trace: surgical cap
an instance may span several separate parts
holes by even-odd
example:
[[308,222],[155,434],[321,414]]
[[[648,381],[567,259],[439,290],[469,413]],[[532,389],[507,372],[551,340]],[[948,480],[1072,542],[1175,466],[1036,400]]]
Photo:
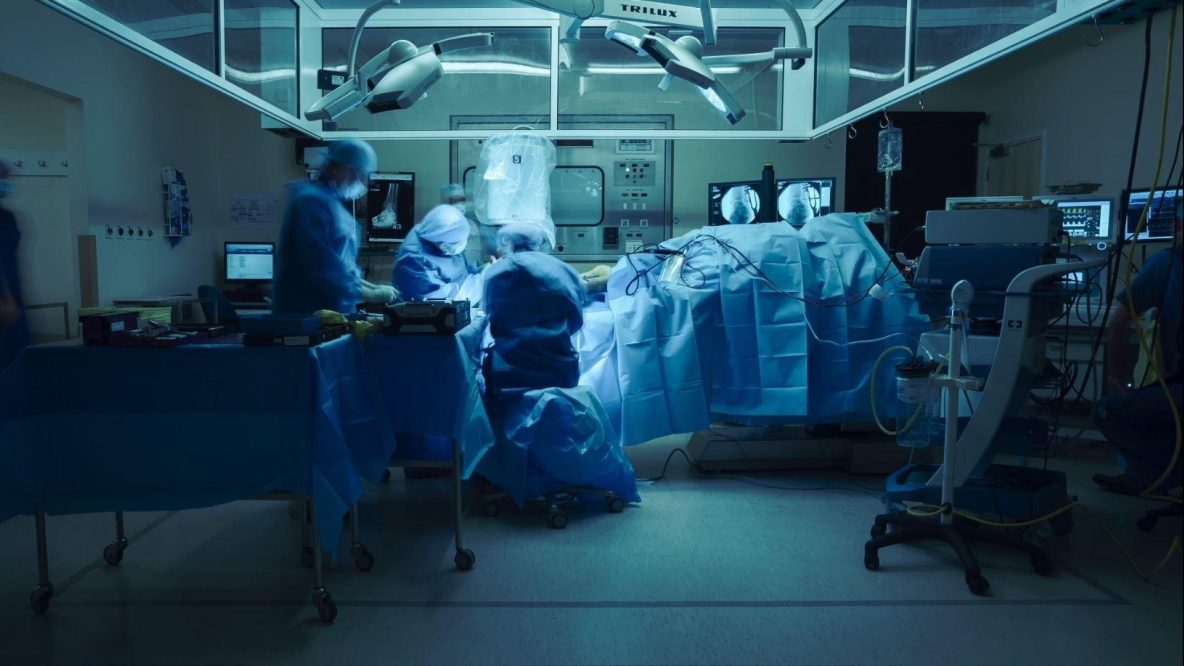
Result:
[[419,224],[414,227],[416,233],[421,240],[429,242],[439,247],[458,244],[467,243],[470,230],[468,220],[456,206],[441,204],[430,210]]
[[362,178],[368,178],[377,168],[377,155],[371,146],[365,142],[353,138],[332,143],[329,148],[326,160],[327,163],[334,163],[352,167]]
[[463,186],[458,183],[450,183],[442,188],[441,193],[441,203],[447,203],[454,199],[462,199],[466,198],[465,192]]
[[549,220],[539,221],[515,221],[500,227],[497,234],[497,241],[499,254],[503,255],[524,251],[543,251],[543,243],[549,243],[550,247],[554,248],[556,244],[554,224]]

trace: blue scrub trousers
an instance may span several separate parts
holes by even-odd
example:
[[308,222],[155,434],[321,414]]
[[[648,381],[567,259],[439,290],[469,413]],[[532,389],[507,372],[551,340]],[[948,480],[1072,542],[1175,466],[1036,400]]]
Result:
[[[1153,484],[1163,473],[1175,452],[1176,426],[1163,388],[1157,383],[1124,395],[1109,395],[1095,402],[1093,420],[1105,437],[1116,449],[1127,474],[1143,484]],[[1157,490],[1164,493],[1183,484],[1181,463],[1178,459],[1170,477]],[[1182,404],[1182,382],[1178,379],[1167,384],[1178,409]]]

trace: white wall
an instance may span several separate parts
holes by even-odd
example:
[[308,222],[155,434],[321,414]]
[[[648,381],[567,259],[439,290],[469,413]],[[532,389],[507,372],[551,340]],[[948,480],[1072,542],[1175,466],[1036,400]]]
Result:
[[[1097,49],[1086,45],[1085,39],[1098,40],[1093,25],[1074,27],[923,95],[926,110],[985,111],[989,121],[980,134],[981,143],[1008,143],[1034,136],[1043,136],[1043,186],[1076,181],[1101,182],[1103,192],[1117,195],[1126,186],[1143,60],[1144,26],[1103,26],[1105,40]],[[1159,143],[1170,11],[1156,14],[1151,66],[1142,137],[1134,180],[1135,187],[1147,187],[1154,176]],[[1175,66],[1169,100],[1165,178],[1182,119],[1181,96],[1181,52],[1184,48],[1181,25],[1177,20]],[[919,105],[912,101],[896,108],[915,112]],[[985,169],[980,168],[980,193],[985,191]]]
[[[23,278],[23,300],[26,305],[36,306],[57,303],[77,303],[78,275],[71,221],[71,188],[73,184],[68,170],[54,169],[51,176],[13,175],[14,192],[1,203],[16,214],[21,234],[18,259]],[[0,154],[32,161],[56,156],[69,162],[70,128],[82,112],[76,101],[28,85],[0,74]],[[59,309],[35,309],[28,312],[31,331],[38,341],[63,336],[63,312]],[[33,167],[30,172],[42,171]]]
[[[77,169],[72,169],[71,194],[74,203],[69,227],[72,234],[99,233],[100,301],[195,291],[197,285],[215,280],[222,240],[229,236],[275,237],[275,228],[242,231],[226,228],[231,195],[251,193],[280,193],[283,181],[299,177],[291,141],[260,130],[258,114],[32,0],[6,1],[0,29],[0,72],[77,100],[81,110],[79,135],[71,138]],[[174,249],[162,238],[149,242],[101,239],[105,224],[138,224],[163,229],[160,170],[168,165],[183,170],[188,178],[195,216],[194,233]],[[9,118],[20,131],[36,132],[46,120],[25,100],[18,100],[16,118]]]

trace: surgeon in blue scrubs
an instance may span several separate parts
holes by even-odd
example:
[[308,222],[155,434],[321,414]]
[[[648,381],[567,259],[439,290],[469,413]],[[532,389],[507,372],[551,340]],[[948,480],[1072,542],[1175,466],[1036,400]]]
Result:
[[517,222],[500,227],[497,236],[499,259],[486,271],[484,303],[494,344],[488,363],[487,378],[492,388],[538,389],[551,387],[568,388],[578,384],[579,364],[572,337],[583,325],[582,307],[587,297],[584,280],[570,265],[544,251],[554,238],[553,226],[548,222]]
[[411,300],[450,299],[456,296],[467,278],[479,272],[479,268],[468,261],[465,254],[469,239],[470,225],[463,211],[454,205],[440,204],[427,213],[422,221],[413,227],[398,252],[394,268],[394,284],[403,298]]
[[365,195],[370,176],[377,168],[377,155],[367,143],[356,140],[345,140],[331,145],[317,180],[297,182],[290,186],[290,197],[277,248],[272,310],[278,314],[310,314],[321,309],[351,314],[359,303],[385,304],[395,301],[398,293],[390,286],[373,284],[364,280],[357,264],[358,251],[357,222],[346,206]]

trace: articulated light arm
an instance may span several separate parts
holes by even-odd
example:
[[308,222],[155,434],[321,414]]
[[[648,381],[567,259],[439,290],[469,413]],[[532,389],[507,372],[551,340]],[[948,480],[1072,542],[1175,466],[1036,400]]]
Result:
[[356,75],[356,60],[362,33],[365,25],[375,13],[383,9],[392,6],[400,4],[402,0],[378,0],[364,11],[360,17],[352,35],[349,54],[347,72],[351,77]]
[[812,50],[808,48],[808,44],[806,32],[804,24],[798,12],[788,0],[772,0],[775,4],[780,5],[789,18],[793,27],[797,41],[799,47],[808,51],[806,55],[793,58],[791,65],[794,70],[800,69],[805,63],[805,59],[812,56]]
[[490,45],[493,37],[492,33],[475,33],[444,39],[422,48],[406,40],[398,40],[360,67],[357,66],[357,56],[363,29],[372,16],[382,9],[399,4],[401,0],[379,0],[366,9],[361,15],[352,36],[348,60],[347,81],[318,100],[305,111],[305,117],[310,121],[323,120],[332,121],[363,104],[370,114],[409,108],[425,96],[428,89],[443,76],[443,68],[438,56],[444,53]]

